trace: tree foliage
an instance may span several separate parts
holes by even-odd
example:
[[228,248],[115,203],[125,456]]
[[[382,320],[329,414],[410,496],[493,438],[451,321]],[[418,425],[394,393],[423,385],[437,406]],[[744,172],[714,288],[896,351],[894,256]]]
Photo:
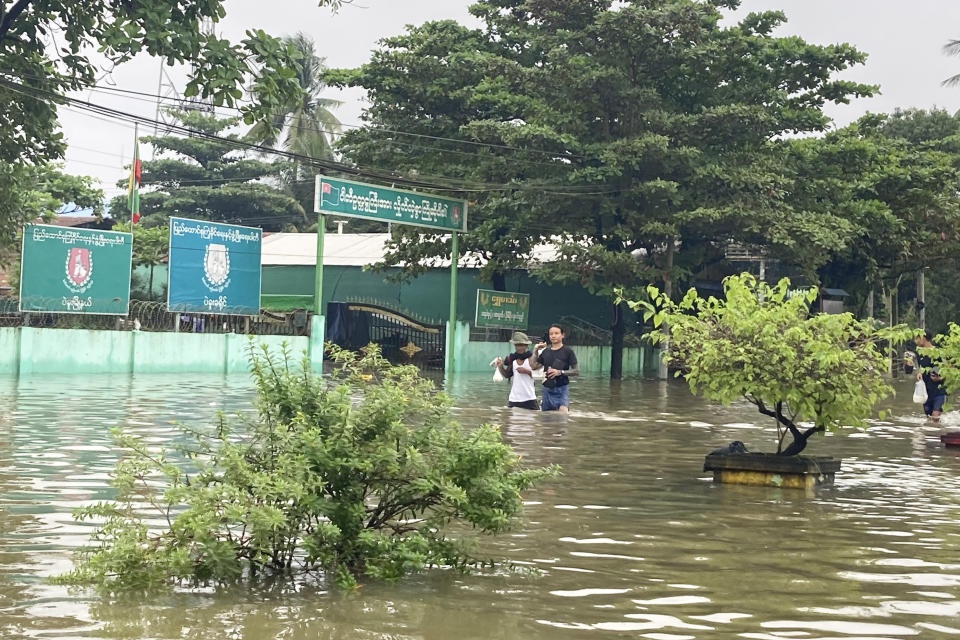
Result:
[[[559,245],[559,259],[542,264],[537,273],[546,280],[577,283],[609,301],[617,288],[629,289],[660,278],[670,280],[720,258],[729,241],[767,242],[774,226],[791,211],[783,201],[782,138],[825,129],[824,104],[872,94],[873,87],[834,78],[835,73],[864,61],[864,55],[849,45],[815,46],[795,37],[774,37],[771,32],[786,19],[780,12],[754,13],[730,27],[721,26],[722,10],[737,6],[737,1],[649,0],[558,0],[549,2],[486,0],[470,7],[483,26],[473,31],[450,23],[430,23],[387,42],[368,64],[342,81],[367,88],[371,101],[368,129],[348,135],[343,147],[349,157],[398,169],[411,167],[458,182],[478,201],[463,245],[493,255],[488,272],[526,263],[532,246],[545,239]],[[389,262],[414,266],[424,257],[449,255],[449,243],[437,236],[422,238],[420,230],[396,231]],[[625,323],[619,305],[614,322],[611,375],[618,378]],[[437,136],[439,141],[405,139],[397,130]],[[426,144],[434,151],[411,161],[409,148]]]
[[295,52],[296,58],[293,67],[296,79],[301,91],[296,100],[279,106],[272,114],[269,123],[261,122],[256,124],[248,134],[248,138],[272,147],[282,140],[283,148],[298,154],[315,158],[330,159],[334,157],[332,141],[334,136],[340,133],[341,125],[332,111],[341,105],[339,101],[321,96],[326,86],[324,79],[325,59],[317,56],[314,41],[306,34],[300,32],[295,35],[284,37],[282,42]]
[[[188,431],[188,442],[174,450],[158,450],[129,435],[117,435],[127,453],[115,472],[116,500],[78,510],[78,519],[105,518],[93,537],[96,545],[81,551],[77,568],[61,580],[111,588],[138,587],[172,581],[223,583],[264,574],[318,571],[346,587],[365,579],[394,579],[429,567],[448,566],[464,569],[476,563],[469,539],[450,532],[466,527],[485,534],[506,532],[522,509],[521,492],[555,471],[551,468],[525,469],[491,424],[466,431],[452,419],[449,400],[411,366],[390,366],[372,345],[359,354],[332,348],[337,368],[328,381],[312,374],[307,362],[293,366],[286,351],[279,357],[250,348],[256,392],[256,415],[238,430],[222,418],[212,431]],[[156,517],[165,525],[159,530],[150,528]]]
[[[507,95],[489,95],[506,89],[505,80],[497,81],[494,75],[501,64],[504,46],[481,32],[450,21],[430,22],[384,41],[380,50],[373,52],[370,62],[355,70],[330,70],[327,75],[330,84],[363,87],[371,101],[363,116],[367,126],[346,132],[338,145],[346,158],[359,164],[390,170],[408,178],[443,185],[455,192],[460,190],[469,200],[469,233],[460,235],[460,251],[481,255],[480,277],[492,280],[502,290],[504,275],[512,269],[525,266],[537,239],[552,230],[535,205],[537,194],[526,194],[520,181],[554,171],[559,160],[537,149],[478,146],[466,129],[473,121],[505,121],[516,117],[515,107],[506,103]],[[424,272],[432,258],[450,256],[450,235],[414,227],[393,226],[393,237],[380,268],[403,264],[405,279]],[[485,189],[490,182],[504,185],[501,189]]]
[[[93,85],[101,72],[102,56],[111,65],[123,64],[141,52],[163,59],[168,64],[192,64],[192,70],[184,96],[210,98],[216,105],[239,105],[248,124],[269,117],[276,106],[287,103],[300,92],[290,64],[296,55],[279,40],[260,30],[249,30],[238,45],[203,31],[202,20],[218,21],[227,14],[222,0],[189,0],[173,3],[159,1],[117,2],[110,0],[95,0],[79,3],[62,0],[5,2],[0,13],[0,66],[4,71],[0,94],[6,106],[0,131],[0,160],[35,164],[58,157],[63,151],[62,135],[57,131],[56,104],[61,94]],[[241,101],[245,84],[249,83],[254,103]],[[339,5],[338,0],[318,0],[318,5]]]
[[[119,1],[17,0],[0,4],[0,101],[4,106],[0,114],[0,192],[29,190],[31,168],[62,157],[66,148],[57,117],[57,107],[68,93],[94,85],[104,68],[126,62],[142,52],[165,60],[168,65],[190,64],[192,70],[184,93],[186,97],[200,96],[220,105],[239,106],[246,122],[268,121],[278,107],[292,102],[300,92],[292,67],[295,54],[289,46],[260,30],[249,30],[238,44],[203,31],[202,22],[207,19],[217,22],[227,14],[222,0],[186,0],[174,3],[157,0]],[[17,227],[16,221],[0,215],[0,249],[9,244],[10,235]],[[338,7],[340,0],[316,0],[320,6]],[[245,87],[253,100],[243,101]]]
[[[788,279],[782,279],[773,287],[746,274],[725,278],[723,299],[699,296],[693,288],[677,303],[652,286],[648,290],[649,300],[631,301],[657,328],[648,335],[657,343],[669,343],[669,360],[695,393],[726,404],[742,398],[755,405],[761,414],[775,419],[778,435],[777,452],[787,456],[801,452],[812,434],[846,426],[862,427],[877,403],[893,392],[886,379],[887,360],[881,347],[883,340],[904,341],[912,334],[903,327],[879,329],[846,313],[834,315],[810,312],[818,294],[816,288],[791,293]],[[786,434],[792,435],[792,442],[783,447]],[[813,423],[804,430],[802,422]]]
[[[327,87],[325,81],[325,60],[316,54],[314,41],[302,32],[287,37],[282,40],[298,55],[294,67],[296,79],[302,91],[298,99],[276,109],[269,123],[260,122],[247,133],[247,139],[272,147],[282,141],[283,148],[300,156],[317,159],[333,160],[335,156],[333,145],[334,139],[341,131],[341,124],[333,112],[342,102],[320,95]],[[307,212],[312,214],[314,207],[315,177],[319,173],[313,165],[296,160],[287,177],[285,186]],[[364,220],[351,221],[364,227]],[[373,228],[379,231],[383,224],[374,224]]]
[[926,348],[918,348],[919,353],[930,357],[941,378],[943,384],[948,393],[953,392],[960,388],[960,325],[951,321],[943,334],[937,335],[933,341],[933,346]]
[[147,283],[139,282],[135,272],[131,272],[131,297],[135,299],[148,300],[153,300],[154,278],[154,268],[167,260],[169,252],[169,226],[146,227],[141,224],[132,225],[128,222],[122,222],[113,225],[112,230],[130,233],[132,226],[133,242],[132,263],[133,267],[144,267],[148,269]]
[[103,212],[103,193],[89,177],[64,174],[56,164],[22,165],[0,162],[0,265],[10,264],[19,253],[19,233],[23,224],[34,222],[48,222],[71,207],[75,210],[86,210],[98,218]]
[[[158,159],[142,162],[142,186],[140,203],[144,227],[166,225],[169,216],[175,216],[260,227],[268,231],[288,230],[308,222],[303,208],[294,198],[278,186],[284,173],[291,171],[291,164],[284,162],[269,162],[249,157],[229,141],[239,140],[239,135],[225,132],[239,123],[236,118],[221,118],[199,111],[181,111],[173,113],[185,125],[201,134],[194,137],[164,136],[145,136],[140,139],[151,144],[158,152]],[[126,207],[126,196],[120,196],[111,201],[111,211],[122,212]],[[117,184],[124,187],[125,180]]]

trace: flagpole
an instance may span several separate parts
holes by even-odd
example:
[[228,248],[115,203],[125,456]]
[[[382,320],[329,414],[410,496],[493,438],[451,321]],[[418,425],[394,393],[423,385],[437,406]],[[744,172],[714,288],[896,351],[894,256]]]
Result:
[[133,227],[137,222],[136,217],[139,212],[140,206],[140,176],[137,175],[137,163],[140,162],[140,155],[138,147],[140,143],[140,123],[134,121],[133,126],[133,163],[130,168],[130,192],[127,197],[130,210],[130,233],[133,233]]
[[[138,145],[138,122],[135,122],[134,141],[135,141],[134,166],[130,169],[133,173],[132,180],[137,180],[136,174],[136,166],[135,166],[139,159],[139,154],[137,149]],[[132,234],[135,222],[135,214],[136,212],[131,209],[130,213],[131,219],[131,232]],[[139,185],[135,185],[134,188],[139,189]],[[136,196],[140,196],[138,192]]]

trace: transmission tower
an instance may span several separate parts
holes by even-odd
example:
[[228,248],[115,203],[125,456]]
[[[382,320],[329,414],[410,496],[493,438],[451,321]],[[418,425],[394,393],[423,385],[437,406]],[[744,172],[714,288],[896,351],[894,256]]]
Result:
[[[200,97],[189,101],[183,100],[180,107],[185,110],[199,111],[213,115],[215,110],[213,102],[210,97],[204,98]],[[211,17],[203,17],[200,22],[200,28],[202,36],[209,37],[215,37],[215,25]],[[195,76],[198,70],[198,64],[194,62],[191,72]]]
[[[189,100],[183,97],[175,82],[171,77],[165,62],[161,59],[160,64],[155,117],[154,136],[158,135],[161,124],[174,124],[173,120],[164,106],[170,104],[177,104],[180,109],[206,112],[210,114],[214,113],[214,105],[210,98],[198,98]],[[212,19],[208,17],[203,17],[200,22],[200,29],[203,36],[215,36],[215,25]],[[197,66],[195,62],[191,71],[194,75],[197,71]]]

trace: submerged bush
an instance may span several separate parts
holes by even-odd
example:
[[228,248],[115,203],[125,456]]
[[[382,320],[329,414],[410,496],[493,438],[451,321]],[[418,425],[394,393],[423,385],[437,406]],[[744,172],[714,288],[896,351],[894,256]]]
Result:
[[392,579],[433,566],[468,568],[480,563],[472,554],[474,538],[450,534],[452,528],[494,535],[508,530],[522,508],[520,492],[556,470],[552,468],[522,469],[518,456],[501,439],[498,428],[485,424],[467,431],[452,419],[449,400],[411,366],[391,366],[372,345],[358,354],[332,348],[337,367],[329,379],[312,374],[307,361],[291,366],[288,352],[275,357],[265,348],[251,350],[252,373],[256,386],[255,413],[236,431],[222,417],[210,432],[185,430],[187,443],[157,451],[131,435],[118,432],[114,435],[127,454],[117,465],[113,482],[117,498],[76,511],[77,520],[101,519],[93,537],[94,544],[79,551],[75,570],[58,579],[63,583],[100,585],[109,588],[142,587],[179,581],[190,583],[225,582],[270,573],[321,572],[342,586],[352,586],[364,578]]

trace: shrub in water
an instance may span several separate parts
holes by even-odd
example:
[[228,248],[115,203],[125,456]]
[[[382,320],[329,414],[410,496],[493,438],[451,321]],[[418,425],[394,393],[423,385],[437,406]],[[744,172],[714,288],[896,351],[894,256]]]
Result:
[[232,581],[268,573],[319,572],[348,588],[364,578],[393,579],[430,567],[443,566],[465,569],[479,563],[472,553],[474,539],[450,534],[451,527],[495,535],[508,529],[522,508],[521,493],[556,468],[522,469],[518,456],[501,439],[498,428],[487,424],[465,431],[451,417],[449,400],[411,366],[391,366],[372,345],[358,354],[331,347],[336,369],[328,380],[312,374],[307,361],[292,367],[286,350],[277,358],[265,348],[251,350],[252,373],[256,386],[255,412],[242,429],[233,430],[223,417],[211,432],[187,431],[187,444],[156,451],[135,437],[118,432],[115,437],[128,454],[117,465],[113,484],[117,492],[115,500],[77,510],[77,519],[101,519],[91,546],[80,550],[75,570],[59,579],[65,583],[98,585],[109,588],[141,587],[178,581],[193,583]]

